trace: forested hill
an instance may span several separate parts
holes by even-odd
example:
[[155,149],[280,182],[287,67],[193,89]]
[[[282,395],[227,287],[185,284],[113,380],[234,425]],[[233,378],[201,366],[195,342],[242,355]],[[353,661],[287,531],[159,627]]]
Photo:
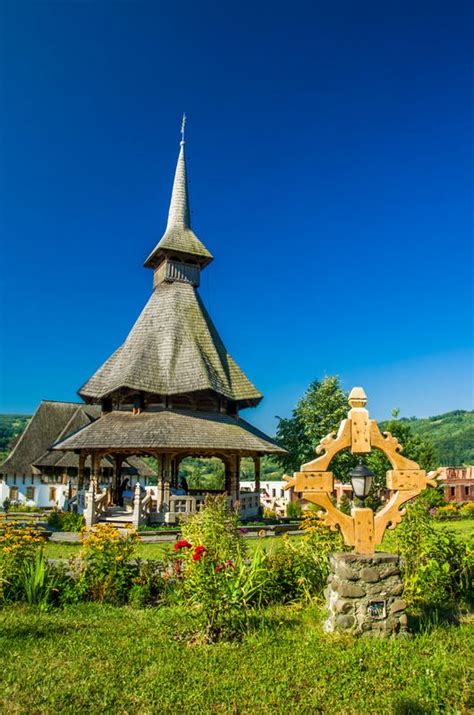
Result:
[[401,418],[404,422],[408,423],[413,433],[429,439],[433,442],[437,450],[440,466],[456,466],[464,464],[474,465],[474,411],[456,410],[428,418]]
[[31,417],[32,416],[19,414],[0,414],[0,452],[8,452],[12,445],[24,430]]
[[[430,439],[437,449],[440,465],[447,465],[474,464],[474,411],[458,410],[427,418],[399,418],[403,421],[408,423],[413,433]],[[0,414],[0,461],[10,449],[12,444],[23,431],[30,418],[28,415]]]

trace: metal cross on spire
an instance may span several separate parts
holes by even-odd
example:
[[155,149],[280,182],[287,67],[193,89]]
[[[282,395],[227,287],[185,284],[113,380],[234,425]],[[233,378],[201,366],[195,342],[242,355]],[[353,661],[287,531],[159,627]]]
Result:
[[184,144],[185,142],[185,131],[186,119],[186,115],[187,114],[183,113],[181,128],[181,144]]

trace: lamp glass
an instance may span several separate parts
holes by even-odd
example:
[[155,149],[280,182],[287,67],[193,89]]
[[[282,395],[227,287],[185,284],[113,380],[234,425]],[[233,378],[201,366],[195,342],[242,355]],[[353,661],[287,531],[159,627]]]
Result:
[[355,496],[360,499],[364,499],[368,496],[372,482],[373,476],[354,476],[351,478],[351,482]]

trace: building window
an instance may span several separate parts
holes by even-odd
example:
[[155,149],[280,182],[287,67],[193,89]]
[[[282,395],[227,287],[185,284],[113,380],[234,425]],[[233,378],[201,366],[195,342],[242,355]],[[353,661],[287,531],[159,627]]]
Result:
[[17,501],[18,499],[18,488],[15,486],[11,486],[13,487],[10,487],[9,497],[11,501]]
[[56,487],[50,487],[49,490],[49,501],[56,501]]
[[271,492],[272,490],[272,497],[275,498],[276,496],[276,489],[272,489]]
[[465,496],[469,496],[469,486],[467,485],[465,486],[464,487],[464,492]]
[[29,500],[34,501],[35,497],[35,487],[33,486],[27,486],[26,491],[26,496],[27,500]]
[[453,497],[455,496],[455,487],[451,486],[450,489],[450,496]]

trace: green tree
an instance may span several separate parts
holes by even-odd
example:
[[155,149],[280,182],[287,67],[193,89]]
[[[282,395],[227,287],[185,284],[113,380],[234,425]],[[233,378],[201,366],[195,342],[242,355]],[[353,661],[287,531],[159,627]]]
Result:
[[[437,453],[433,444],[429,439],[413,434],[409,422],[404,420],[393,419],[384,423],[381,429],[390,433],[397,438],[403,448],[402,455],[418,463],[421,468],[429,471],[437,467]],[[375,477],[372,488],[372,496],[375,497],[385,485],[386,470],[392,469],[390,463],[383,453],[378,450],[373,450],[366,460],[369,467],[374,473]]]
[[[280,418],[277,430],[277,440],[290,454],[278,458],[282,465],[288,472],[299,471],[301,464],[314,459],[317,455],[315,450],[321,439],[331,432],[337,432],[340,422],[346,418],[349,409],[348,400],[348,394],[342,390],[338,376],[327,376],[320,380],[313,381],[297,404],[290,418]],[[346,451],[335,457],[331,463],[331,469],[337,478],[344,482],[348,482],[348,472],[357,463],[353,455]]]

